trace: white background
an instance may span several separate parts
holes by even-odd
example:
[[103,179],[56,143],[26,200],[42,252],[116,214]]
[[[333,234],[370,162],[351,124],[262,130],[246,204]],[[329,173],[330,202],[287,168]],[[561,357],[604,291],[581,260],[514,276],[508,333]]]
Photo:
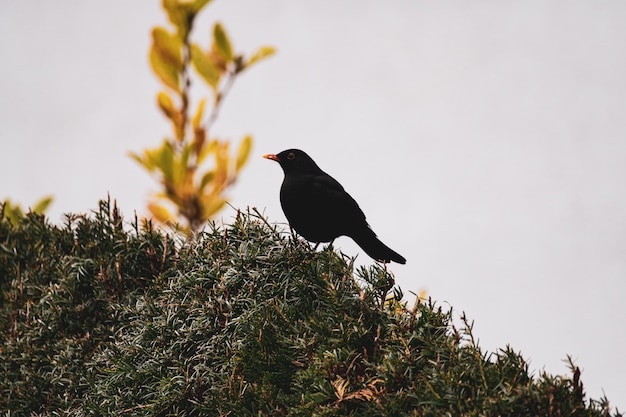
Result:
[[[626,308],[624,301],[626,266],[626,3],[621,1],[391,1],[354,1],[218,0],[201,14],[193,38],[206,46],[213,21],[222,21],[239,51],[250,53],[263,44],[276,46],[279,54],[240,76],[226,101],[214,133],[236,141],[249,132],[255,136],[254,154],[231,195],[234,207],[256,206],[273,221],[285,222],[277,197],[283,173],[276,164],[259,156],[293,147],[303,148],[356,198],[381,239],[408,259],[407,265],[391,267],[405,293],[424,289],[438,303],[475,319],[475,333],[482,347],[492,352],[509,344],[529,360],[534,373],[566,374],[565,355],[571,355],[580,367],[587,392],[596,399],[606,393],[612,404],[626,410]],[[158,187],[126,153],[158,145],[170,129],[154,104],[160,85],[150,71],[147,58],[151,27],[166,21],[157,1],[55,2],[4,0],[0,4],[0,199],[9,198],[26,206],[51,193],[56,199],[49,212],[53,222],[61,222],[63,212],[89,212],[110,192],[127,217],[144,213],[148,192]],[[370,262],[350,240],[342,237],[335,245],[364,262]],[[230,208],[220,213],[228,223],[234,212]]]

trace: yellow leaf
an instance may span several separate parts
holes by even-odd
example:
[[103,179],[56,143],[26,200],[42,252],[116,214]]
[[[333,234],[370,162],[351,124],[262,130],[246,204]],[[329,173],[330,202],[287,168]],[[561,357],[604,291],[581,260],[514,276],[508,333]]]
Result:
[[150,171],[153,171],[160,167],[161,159],[161,148],[156,148],[152,149],[144,149],[144,156],[143,160],[151,167]]
[[183,45],[182,41],[176,35],[172,34],[162,27],[155,27],[152,31],[153,46],[155,50],[159,55],[163,61],[165,63],[179,70],[183,67],[182,51]]
[[229,152],[229,142],[225,141],[223,142],[219,142],[215,153],[216,173],[215,184],[216,182],[216,187],[221,187],[225,186],[228,180],[229,176],[230,161]]
[[179,155],[174,155],[173,161],[172,172],[172,183],[174,188],[176,188],[176,193],[182,196],[184,193],[184,186],[187,181],[186,179],[189,174],[189,170],[188,163],[191,145],[187,144]]
[[208,184],[212,182],[215,176],[215,172],[213,171],[207,171],[202,177],[199,186],[199,191],[202,192]]
[[248,134],[242,141],[239,146],[237,153],[236,162],[236,171],[238,172],[245,164],[249,158],[252,146],[252,137]]
[[178,69],[164,62],[154,45],[150,49],[149,57],[150,63],[154,72],[163,83],[168,87],[177,92],[180,92],[179,83],[179,78]]
[[203,208],[202,213],[204,219],[208,219],[212,217],[216,213],[224,207],[226,203],[225,199],[218,195],[211,194],[209,195],[202,195],[202,204]]
[[155,167],[150,158],[144,158],[138,154],[133,152],[129,152],[128,155],[137,162],[144,167],[147,171],[151,172],[154,171]]
[[202,99],[198,105],[198,107],[192,119],[193,136],[193,140],[194,152],[196,156],[196,160],[198,164],[201,163],[197,159],[202,152],[205,144],[206,138],[206,129],[202,125],[202,120],[204,116],[204,110],[206,103],[206,99]]
[[194,15],[190,16],[190,12],[192,12],[189,7],[185,7],[185,4],[180,0],[163,0],[162,5],[166,12],[170,21],[177,29],[178,34],[181,39],[185,39],[189,33]]
[[215,152],[217,148],[217,140],[214,139],[209,142],[208,146],[204,146],[200,152],[197,156],[197,163],[198,165],[202,164],[205,160],[210,154]]
[[44,212],[52,202],[53,201],[53,197],[52,196],[48,196],[41,199],[37,202],[31,210],[35,213],[40,214]]
[[180,157],[181,165],[184,167],[188,167],[190,154],[193,147],[193,144],[189,143],[183,147]]
[[172,182],[174,176],[173,172],[174,160],[174,150],[172,146],[168,141],[164,141],[163,145],[161,147],[154,150],[148,150],[145,152],[150,152],[150,158],[155,162],[155,166],[162,172],[165,180]]
[[197,12],[203,8],[205,6],[213,0],[196,0],[191,3],[192,5],[193,10],[194,10]]
[[170,96],[166,92],[162,91],[158,93],[157,102],[159,107],[168,118],[172,119],[175,112],[174,104]]
[[185,124],[184,114],[176,109],[172,100],[168,93],[161,91],[157,97],[157,102],[159,107],[162,111],[171,121],[173,125],[174,129],[175,136],[178,141],[182,141],[184,138],[184,122]]
[[224,29],[220,23],[216,23],[214,26],[213,36],[214,38],[214,44],[217,51],[223,59],[227,62],[231,62],[233,59],[233,54],[230,40]]
[[192,126],[194,129],[198,129],[202,123],[202,119],[204,115],[204,110],[206,103],[206,99],[204,98],[199,102],[198,107],[194,116],[192,119]]
[[221,74],[212,59],[196,44],[192,44],[190,49],[191,55],[191,60],[194,67],[198,73],[213,90],[216,90],[220,80]]
[[8,220],[13,224],[17,224],[24,216],[24,214],[19,204],[12,204],[10,200],[6,199],[1,205],[2,205],[0,212],[2,214],[2,218],[6,218]]
[[162,4],[168,15],[170,22],[176,26],[181,37],[182,40],[187,36],[192,26],[196,14],[212,0],[163,0]]
[[263,46],[252,55],[245,65],[246,67],[247,68],[256,63],[274,54],[275,54],[276,50],[274,47],[267,46]]
[[148,205],[148,209],[154,218],[158,220],[159,222],[164,223],[172,222],[174,220],[174,216],[170,212],[169,210],[162,206],[151,201]]

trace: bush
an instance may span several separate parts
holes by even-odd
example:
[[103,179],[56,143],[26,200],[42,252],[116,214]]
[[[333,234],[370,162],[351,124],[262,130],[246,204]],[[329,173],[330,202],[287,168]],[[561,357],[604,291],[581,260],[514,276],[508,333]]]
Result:
[[102,202],[94,216],[69,216],[62,228],[49,224],[45,218],[32,213],[16,224],[0,220],[0,286],[1,290],[0,409],[4,415],[80,415],[339,416],[442,416],[611,416],[607,399],[586,401],[578,369],[571,363],[572,377],[531,374],[522,355],[507,347],[495,353],[483,352],[474,340],[468,320],[460,330],[452,323],[452,313],[427,301],[407,310],[389,272],[377,264],[354,271],[352,261],[331,249],[315,252],[308,244],[285,233],[255,212],[239,213],[231,226],[212,226],[189,241],[177,241],[146,224],[139,228],[136,218],[129,228],[109,202]]

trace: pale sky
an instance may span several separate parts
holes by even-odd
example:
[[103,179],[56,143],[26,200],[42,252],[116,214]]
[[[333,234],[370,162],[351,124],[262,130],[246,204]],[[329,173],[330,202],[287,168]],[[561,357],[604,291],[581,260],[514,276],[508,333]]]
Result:
[[[278,196],[283,171],[260,155],[295,147],[305,150],[357,200],[380,239],[407,258],[407,265],[391,267],[405,294],[423,289],[440,305],[452,307],[475,321],[474,332],[482,347],[492,352],[509,344],[524,355],[534,372],[568,373],[563,360],[570,354],[580,368],[587,393],[597,399],[605,392],[612,404],[626,411],[626,303],[626,79],[626,3],[621,1],[413,1],[361,1],[217,0],[204,11],[192,36],[205,46],[213,21],[221,20],[239,51],[250,53],[263,44],[277,47],[277,55],[240,76],[227,99],[213,133],[238,141],[247,132],[255,135],[254,153],[231,194],[234,207],[256,206],[276,222],[285,222]],[[166,22],[158,1],[46,2],[0,1],[0,137],[3,158],[0,167],[0,199],[10,198],[27,206],[48,193],[56,198],[49,212],[53,222],[60,222],[64,212],[87,212],[110,193],[127,217],[144,212],[149,191],[158,187],[126,153],[156,146],[170,130],[154,103],[160,85],[148,68],[149,28]],[[341,238],[335,244],[364,263],[370,261],[348,238]],[[231,209],[221,212],[226,222],[234,215]]]

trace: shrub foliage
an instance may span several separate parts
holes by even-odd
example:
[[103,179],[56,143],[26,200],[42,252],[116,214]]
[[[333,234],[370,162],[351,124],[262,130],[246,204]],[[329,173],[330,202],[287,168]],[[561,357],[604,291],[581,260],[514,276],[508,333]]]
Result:
[[125,223],[114,207],[104,200],[94,215],[68,216],[64,226],[54,226],[38,214],[30,214],[17,223],[0,219],[0,329],[0,411],[2,415],[279,416],[619,416],[619,411],[610,412],[607,400],[585,399],[579,370],[571,363],[572,376],[533,375],[522,356],[509,347],[493,353],[484,352],[475,342],[467,319],[458,329],[453,323],[452,312],[425,301],[407,309],[389,271],[377,265],[355,270],[350,259],[328,248],[319,253],[254,212],[238,213],[231,226],[211,226],[192,239],[181,241],[153,229],[150,224]]

